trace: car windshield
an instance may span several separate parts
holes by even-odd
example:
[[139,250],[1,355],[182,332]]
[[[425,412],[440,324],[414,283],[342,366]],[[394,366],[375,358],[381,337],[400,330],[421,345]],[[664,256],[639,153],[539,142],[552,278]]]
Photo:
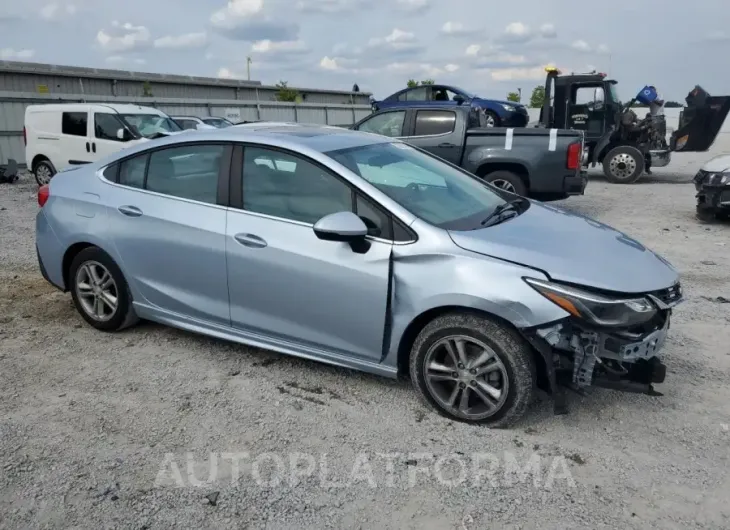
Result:
[[466,97],[468,99],[472,99],[476,96],[475,95],[461,88],[457,87],[451,87],[454,92],[460,93]]
[[145,137],[150,137],[160,133],[164,133],[177,132],[182,130],[171,118],[152,114],[124,114],[120,116],[130,128],[139,135]]
[[472,175],[433,156],[402,142],[392,142],[367,145],[325,153],[370,183],[413,214],[431,224],[449,230],[470,230],[482,227],[482,221],[494,211],[497,206],[506,202],[495,191]]
[[221,118],[206,118],[208,119],[203,119],[204,123],[214,126],[218,128],[224,128],[228,127],[232,125],[233,124]]

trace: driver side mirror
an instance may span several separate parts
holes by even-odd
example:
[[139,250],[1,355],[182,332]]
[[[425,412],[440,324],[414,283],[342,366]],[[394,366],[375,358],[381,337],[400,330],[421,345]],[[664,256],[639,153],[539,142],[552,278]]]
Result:
[[364,239],[368,232],[367,227],[360,217],[352,212],[347,211],[343,211],[327,215],[318,220],[313,227],[313,231],[318,238],[325,241],[348,242],[354,242]]
[[125,128],[120,128],[119,130],[118,128],[116,135],[119,140],[124,142],[128,141],[132,139],[132,136],[129,130]]
[[453,101],[457,102],[458,105],[462,105],[465,101],[465,99],[462,95],[458,94],[457,94],[453,96]]

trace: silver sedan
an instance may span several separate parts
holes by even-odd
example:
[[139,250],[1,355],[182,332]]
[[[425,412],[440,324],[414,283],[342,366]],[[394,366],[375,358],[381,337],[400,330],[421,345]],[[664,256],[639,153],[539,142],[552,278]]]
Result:
[[49,282],[70,294],[82,318],[100,331],[117,331],[145,319],[232,341],[390,377],[409,376],[422,400],[447,417],[502,427],[522,416],[538,386],[555,396],[555,412],[564,412],[562,387],[597,385],[656,394],[652,386],[665,376],[660,350],[667,334],[672,307],[682,299],[677,274],[669,263],[626,235],[601,223],[499,190],[455,166],[397,140],[335,127],[259,123],[173,136],[126,149],[99,162],[58,173],[48,186],[39,188],[36,237],[40,271]]

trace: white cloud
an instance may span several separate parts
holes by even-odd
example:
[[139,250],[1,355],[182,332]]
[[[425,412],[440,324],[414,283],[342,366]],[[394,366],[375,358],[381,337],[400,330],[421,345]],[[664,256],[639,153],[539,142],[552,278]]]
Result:
[[582,52],[588,53],[592,51],[591,47],[586,41],[582,40],[575,40],[571,45],[572,48],[577,51]]
[[72,15],[76,13],[77,9],[75,5],[71,4],[67,4],[63,5],[58,3],[51,3],[42,7],[39,12],[40,17],[46,20],[55,20],[67,15]]
[[31,49],[22,49],[16,50],[12,48],[2,48],[0,51],[0,60],[20,61],[24,61],[33,58],[35,54],[35,51]]
[[540,28],[540,35],[544,38],[557,38],[557,32],[555,26],[551,23],[544,23]]
[[502,40],[513,42],[526,42],[532,38],[530,27],[521,22],[512,22],[506,26],[502,36]]
[[357,8],[366,8],[370,2],[367,0],[299,0],[296,4],[297,10],[303,13],[337,14],[350,12]]
[[608,46],[604,44],[599,44],[597,48],[596,49],[597,53],[602,54],[610,54],[610,50]]
[[444,69],[446,72],[453,73],[459,70],[460,66],[456,64],[450,63],[445,66]]
[[244,19],[261,13],[264,6],[263,0],[229,0],[226,7],[214,12],[211,16],[210,21],[213,25],[223,27],[233,27],[239,19]]
[[264,40],[284,41],[297,40],[299,32],[298,24],[285,21],[278,12],[267,13],[265,4],[263,0],[229,0],[225,7],[214,12],[210,18],[211,26],[217,31],[228,38],[248,42],[254,42]]
[[519,68],[515,67],[496,69],[491,70],[490,73],[491,78],[495,81],[503,82],[508,81],[537,81],[545,79],[545,67],[538,66],[538,67]]
[[225,67],[221,67],[217,73],[217,78],[228,79],[240,79],[245,80],[248,76],[244,73],[237,72]]
[[445,67],[439,67],[429,63],[407,62],[399,62],[386,65],[385,70],[394,74],[403,75],[408,75],[432,77],[443,75],[446,71]]
[[457,37],[462,36],[472,35],[478,32],[478,30],[465,27],[462,23],[458,22],[450,21],[446,21],[443,25],[440,31],[444,35]]
[[97,33],[96,40],[100,47],[107,52],[123,52],[130,51],[147,47],[150,41],[150,31],[144,26],[135,26],[130,23],[121,24],[115,20],[112,24],[112,29],[108,31],[103,29]]
[[430,5],[428,0],[397,0],[397,4],[399,8],[405,11],[413,13],[418,12],[422,12],[428,9]]
[[196,33],[190,33],[173,36],[165,36],[154,40],[154,47],[164,49],[193,49],[202,48],[206,46],[208,42],[206,32],[198,32]]
[[423,47],[417,43],[414,33],[395,28],[390,34],[382,38],[371,38],[366,45],[368,49],[380,50],[389,53],[404,52],[406,53],[422,51]]
[[467,56],[471,56],[474,57],[478,55],[481,49],[481,45],[475,44],[471,44],[473,45],[470,45],[466,48],[465,53]]
[[284,41],[276,42],[269,40],[262,40],[254,43],[252,47],[252,51],[258,53],[266,53],[270,54],[283,53],[305,53],[309,52],[309,49],[304,42],[299,40],[295,41]]

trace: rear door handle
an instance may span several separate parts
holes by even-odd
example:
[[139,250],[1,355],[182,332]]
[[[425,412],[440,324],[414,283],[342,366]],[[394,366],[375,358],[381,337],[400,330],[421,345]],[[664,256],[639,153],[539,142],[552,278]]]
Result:
[[93,153],[96,153],[96,147],[95,142],[92,142],[92,149]]
[[123,214],[130,217],[138,217],[142,215],[142,211],[138,208],[134,206],[124,205],[126,206],[121,206],[117,209]]
[[451,148],[456,147],[456,145],[451,143],[442,143],[437,146],[440,148]]
[[237,234],[233,237],[237,242],[245,246],[253,248],[263,248],[267,246],[267,242],[263,239],[258,236],[252,234],[243,233]]
[[85,145],[86,147],[86,151],[89,152],[90,152],[90,143],[88,142],[87,141]]

